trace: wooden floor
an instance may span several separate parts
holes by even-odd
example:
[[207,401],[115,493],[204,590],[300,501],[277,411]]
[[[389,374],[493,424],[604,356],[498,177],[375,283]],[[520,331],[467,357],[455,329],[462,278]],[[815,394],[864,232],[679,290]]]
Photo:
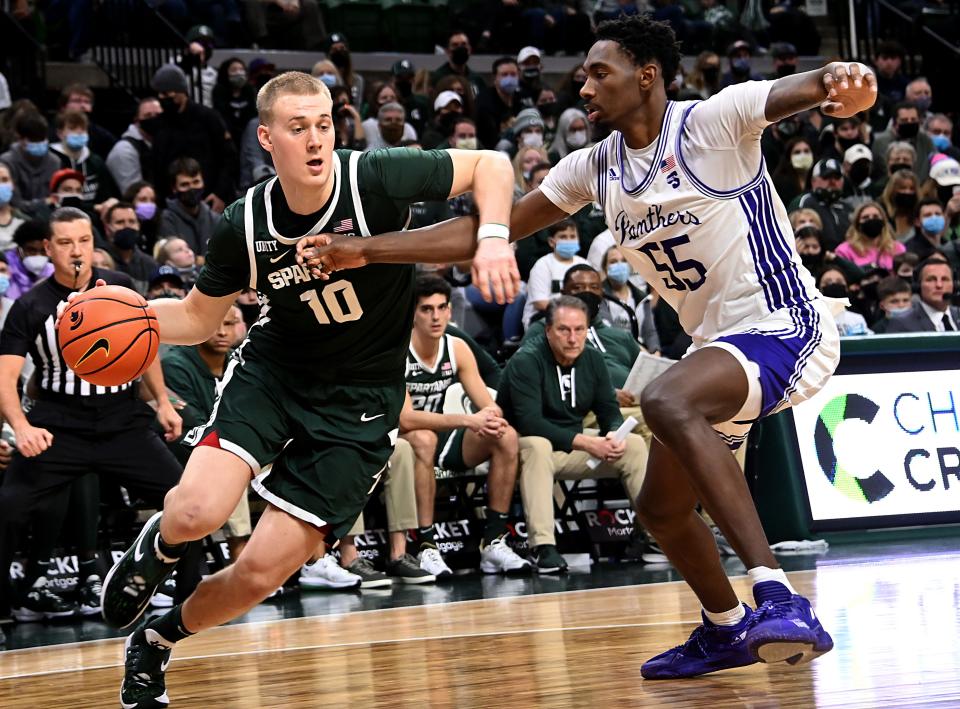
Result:
[[[759,665],[688,681],[653,682],[640,680],[639,667],[649,657],[683,640],[698,620],[697,602],[682,583],[666,583],[391,609],[223,627],[179,643],[167,675],[172,707],[496,707],[500,708],[661,706],[682,707],[960,707],[960,553],[895,559],[881,564],[838,564],[789,575],[798,590],[815,600],[819,616],[834,638],[836,650],[803,668]],[[0,707],[118,707],[122,641],[110,640],[0,653]],[[743,599],[750,598],[742,577],[734,582]]]

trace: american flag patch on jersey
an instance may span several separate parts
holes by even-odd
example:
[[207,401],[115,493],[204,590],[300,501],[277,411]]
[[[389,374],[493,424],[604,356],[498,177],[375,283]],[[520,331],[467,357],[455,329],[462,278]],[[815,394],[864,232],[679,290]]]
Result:
[[666,173],[676,168],[676,162],[674,156],[670,155],[661,162],[660,167],[660,172]]
[[354,228],[353,218],[348,218],[340,221],[333,229],[333,233],[352,231]]

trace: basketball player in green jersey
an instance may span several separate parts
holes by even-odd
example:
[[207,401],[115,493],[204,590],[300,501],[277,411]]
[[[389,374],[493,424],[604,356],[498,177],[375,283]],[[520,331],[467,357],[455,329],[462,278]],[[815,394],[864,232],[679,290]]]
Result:
[[323,538],[333,542],[348,531],[384,471],[395,440],[404,394],[404,368],[414,309],[413,266],[382,265],[356,270],[327,280],[317,279],[296,262],[296,243],[301,236],[329,232],[366,236],[405,227],[411,202],[446,199],[472,190],[481,215],[474,280],[501,301],[515,293],[519,280],[507,233],[513,189],[510,162],[494,151],[383,150],[363,153],[335,150],[330,94],[321,81],[293,71],[268,82],[258,93],[259,141],[273,158],[278,177],[257,185],[226,210],[209,244],[205,266],[193,291],[183,300],[154,300],[163,343],[192,345],[209,337],[244,287],[257,289],[262,313],[226,369],[210,421],[190,434],[194,449],[179,485],[167,495],[163,512],[154,516],[104,580],[102,600],[104,620],[121,629],[134,623],[188,544],[220,528],[250,484],[270,503],[237,563],[205,579],[187,601],[128,636],[121,704],[127,709],[167,706],[165,671],[174,642],[237,617],[267,597],[304,563]]

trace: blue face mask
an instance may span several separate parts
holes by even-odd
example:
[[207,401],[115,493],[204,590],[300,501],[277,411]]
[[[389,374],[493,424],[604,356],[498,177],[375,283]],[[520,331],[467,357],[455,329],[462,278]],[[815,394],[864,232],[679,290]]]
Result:
[[950,138],[945,135],[932,135],[931,138],[933,144],[938,151],[942,152],[946,150],[950,147],[951,143]]
[[25,149],[28,154],[34,157],[41,157],[47,154],[49,147],[49,141],[45,140],[38,142],[33,142],[27,141],[26,144]]
[[68,134],[65,139],[65,144],[70,150],[79,151],[86,147],[88,145],[89,137],[87,133],[82,133],[78,134]]
[[499,81],[499,86],[502,91],[507,94],[513,94],[518,89],[519,83],[519,77],[509,75],[502,77]]
[[4,296],[9,288],[10,282],[9,276],[5,273],[0,273],[0,297]]
[[580,249],[579,241],[557,241],[554,250],[560,258],[569,259],[576,255]]
[[933,215],[923,218],[921,221],[922,229],[927,233],[933,235],[941,233],[945,226],[945,217],[941,215]]
[[4,206],[8,204],[12,201],[13,191],[13,187],[11,183],[0,184],[0,206]]
[[318,77],[329,89],[336,85],[337,79],[336,75],[329,73],[323,73]]
[[906,315],[911,312],[912,309],[911,306],[906,306],[902,308],[891,309],[887,310],[888,317],[898,317]]
[[607,275],[611,281],[619,285],[625,284],[628,280],[631,273],[631,269],[629,264],[625,262],[616,262],[618,263],[609,264],[607,270]]

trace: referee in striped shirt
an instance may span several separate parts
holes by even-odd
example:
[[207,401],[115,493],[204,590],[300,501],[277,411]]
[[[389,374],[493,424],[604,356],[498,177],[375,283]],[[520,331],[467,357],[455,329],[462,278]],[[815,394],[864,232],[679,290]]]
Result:
[[[141,379],[158,404],[156,414],[138,395],[138,382],[112,387],[95,386],[78,378],[64,363],[54,329],[57,307],[72,291],[84,291],[101,279],[111,285],[134,286],[128,275],[92,267],[94,240],[90,218],[80,210],[68,207],[55,210],[50,221],[50,233],[43,246],[54,267],[53,274],[20,297],[12,306],[0,337],[0,412],[15,432],[17,450],[0,484],[0,584],[6,590],[8,571],[18,532],[33,519],[33,542],[23,594],[13,604],[14,617],[26,621],[81,613],[91,615],[99,612],[99,575],[96,562],[97,509],[99,502],[97,486],[74,485],[89,472],[105,476],[139,494],[143,499],[160,507],[165,493],[176,484],[183,469],[151,426],[154,415],[170,441],[180,437],[181,420],[167,398],[159,358]],[[85,518],[77,543],[80,566],[79,608],[68,605],[48,588],[44,566],[58,541],[72,488],[76,501],[78,491]],[[17,385],[27,355],[35,362],[36,401],[27,415],[22,411]]]

